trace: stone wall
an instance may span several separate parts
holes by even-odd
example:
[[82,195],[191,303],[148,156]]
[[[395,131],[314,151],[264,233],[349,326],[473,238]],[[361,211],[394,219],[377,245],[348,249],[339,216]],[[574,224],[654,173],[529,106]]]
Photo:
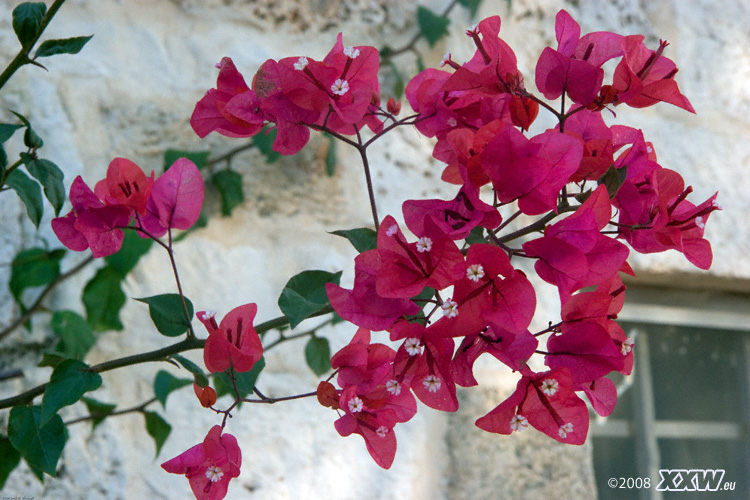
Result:
[[[321,58],[343,30],[346,44],[400,45],[413,35],[416,3],[389,0],[68,0],[46,33],[51,38],[95,34],[80,55],[50,58],[47,71],[25,66],[3,91],[0,121],[11,121],[7,108],[26,114],[45,141],[44,153],[66,171],[66,186],[78,174],[90,183],[102,177],[111,158],[124,155],[148,170],[161,168],[161,155],[166,148],[229,150],[239,143],[221,137],[197,138],[187,123],[194,104],[216,80],[215,62],[229,55],[248,79],[265,59],[304,54]],[[228,498],[271,499],[480,499],[596,498],[589,446],[567,448],[533,431],[510,437],[485,434],[472,422],[505,398],[515,386],[515,376],[487,361],[477,366],[482,389],[461,391],[461,412],[450,416],[422,407],[416,418],[398,427],[399,449],[392,469],[384,472],[373,463],[359,437],[340,438],[332,425],[336,415],[311,400],[243,408],[228,425],[243,449],[242,476],[231,485]],[[704,200],[718,188],[724,212],[713,215],[706,236],[714,243],[715,261],[710,277],[743,283],[750,278],[749,229],[742,217],[750,187],[743,168],[750,160],[750,35],[742,21],[750,18],[750,8],[744,0],[713,1],[639,0],[484,0],[480,16],[502,15],[501,35],[515,51],[530,86],[536,58],[544,46],[554,44],[554,15],[563,6],[580,22],[583,32],[609,30],[625,34],[644,33],[649,47],[666,37],[671,43],[667,54],[682,68],[676,79],[698,112],[695,116],[665,104],[646,110],[617,109],[617,119],[640,126],[657,149],[661,165],[679,170],[695,189],[695,200]],[[214,218],[176,248],[185,292],[199,309],[217,310],[220,316],[240,303],[258,302],[258,322],[278,316],[276,298],[288,278],[304,269],[344,270],[344,283],[352,283],[354,250],[340,238],[326,235],[326,231],[368,225],[370,214],[358,156],[340,145],[335,177],[327,177],[323,160],[328,142],[315,137],[302,153],[268,166],[255,150],[236,157],[234,165],[242,174],[247,201],[229,217],[221,217],[216,197],[206,199]],[[171,395],[165,413],[174,430],[157,460],[139,414],[111,418],[92,433],[88,424],[72,425],[58,478],[37,482],[24,464],[14,472],[1,493],[48,499],[190,498],[187,480],[163,472],[157,465],[200,441],[217,417],[198,406],[189,389]],[[430,158],[432,143],[410,130],[397,130],[371,149],[379,211],[399,215],[403,199],[450,194],[438,181],[441,167]],[[126,331],[104,334],[86,361],[93,363],[165,345],[165,339],[155,333],[143,305],[131,300],[122,312]],[[318,382],[305,365],[300,343],[269,352],[260,384],[267,396],[278,396],[311,390]],[[47,216],[38,235],[12,195],[0,195],[0,250],[7,261],[21,246],[45,239],[56,245]],[[163,364],[109,372],[95,398],[128,407],[150,397],[153,377]],[[172,280],[166,255],[154,248],[142,261],[124,284],[128,298],[171,292]],[[633,256],[633,264],[644,279],[680,275],[695,280],[693,271],[681,255]],[[447,49],[460,61],[472,52],[462,29],[472,23],[461,9],[454,10],[452,36],[424,55],[427,66],[434,66]],[[49,334],[42,319],[31,335],[18,331],[1,351],[0,368],[33,365],[34,357],[17,358],[21,345],[43,346]],[[0,59],[9,60],[18,48],[9,23],[16,0],[0,0]],[[53,297],[53,307],[80,310],[79,291],[93,271],[72,280]],[[536,325],[546,325],[558,304],[554,291],[542,292]],[[0,384],[3,397],[47,380],[48,373]],[[326,332],[335,350],[347,343],[353,328],[341,325]],[[8,295],[0,295],[0,326],[18,315]],[[0,266],[0,286],[6,289],[9,268]],[[420,2],[440,11],[447,0]],[[65,418],[83,414],[73,407]],[[64,263],[71,268],[79,255]]]

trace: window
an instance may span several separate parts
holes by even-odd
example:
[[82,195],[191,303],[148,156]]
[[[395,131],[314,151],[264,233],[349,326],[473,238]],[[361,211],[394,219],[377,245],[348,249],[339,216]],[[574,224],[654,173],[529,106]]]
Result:
[[[606,418],[595,416],[591,425],[596,480],[600,499],[690,500],[709,497],[713,500],[750,498],[750,437],[750,298],[732,294],[675,292],[662,289],[630,289],[619,322],[635,343],[635,376],[614,378],[620,395],[614,413]],[[661,470],[721,469],[725,471],[718,491],[657,491]],[[643,478],[650,477],[650,488],[637,489],[632,481],[628,489],[627,478]],[[613,489],[608,483],[609,478],[617,478],[617,485]],[[673,485],[669,475],[662,486]]]

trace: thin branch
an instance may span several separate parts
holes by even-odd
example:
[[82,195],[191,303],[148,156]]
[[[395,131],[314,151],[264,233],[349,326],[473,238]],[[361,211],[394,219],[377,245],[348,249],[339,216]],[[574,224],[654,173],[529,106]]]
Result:
[[53,289],[63,281],[79,272],[94,260],[93,256],[90,256],[70,270],[60,275],[47,286],[38,297],[37,299],[25,313],[0,332],[0,341],[2,339],[28,320],[41,309],[43,300],[51,293]]
[[138,412],[143,413],[146,407],[157,401],[156,396],[138,405],[126,409],[105,413],[94,413],[65,422],[64,423],[66,426],[82,422],[99,418],[108,418],[114,416],[118,416]]

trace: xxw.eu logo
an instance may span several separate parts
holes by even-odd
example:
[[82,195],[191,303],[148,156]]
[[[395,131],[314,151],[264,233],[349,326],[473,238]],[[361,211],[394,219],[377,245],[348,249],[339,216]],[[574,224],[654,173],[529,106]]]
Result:
[[[725,472],[723,469],[676,469],[672,470],[666,469],[659,470],[660,480],[656,487],[656,491],[716,491],[720,489]],[[734,490],[735,482],[727,482],[722,489],[725,490]]]

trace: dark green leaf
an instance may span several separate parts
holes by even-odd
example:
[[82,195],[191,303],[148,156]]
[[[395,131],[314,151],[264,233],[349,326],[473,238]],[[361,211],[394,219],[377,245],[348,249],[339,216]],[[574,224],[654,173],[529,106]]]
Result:
[[34,178],[38,180],[44,189],[44,194],[54,209],[56,217],[58,215],[66,198],[65,189],[63,183],[63,179],[64,175],[57,165],[50,161],[45,159],[35,159],[33,156],[26,153],[21,153],[21,157],[28,171]]
[[231,170],[223,170],[217,172],[211,176],[211,181],[219,192],[221,199],[221,211],[223,216],[229,216],[234,208],[241,204],[245,200],[243,191],[242,176],[238,173]]
[[209,384],[207,377],[201,368],[196,364],[190,360],[181,355],[174,355],[173,358],[176,361],[181,365],[187,370],[194,375],[194,382],[202,388]]
[[161,334],[170,337],[175,337],[181,335],[187,331],[193,316],[193,306],[190,300],[185,297],[185,303],[187,307],[189,318],[185,318],[185,311],[179,294],[162,294],[155,296],[135,299],[149,305],[149,314],[157,329]]
[[122,278],[118,272],[107,266],[98,271],[95,275],[84,287],[82,298],[87,314],[87,320],[94,331],[120,330],[124,328],[119,318],[119,313],[126,301],[126,297],[121,288],[121,282]]
[[396,64],[391,61],[389,61],[388,67],[390,68],[394,78],[393,97],[397,100],[401,99],[403,95],[405,87],[405,83],[404,78],[402,74],[399,70]]
[[[435,296],[436,290],[430,287],[425,287],[419,294],[412,298],[412,302],[413,301],[419,304],[432,299]],[[424,316],[424,311],[420,310],[416,317],[423,318]]]
[[56,466],[68,437],[67,431],[63,422],[59,415],[54,415],[46,424],[41,425],[41,414],[42,410],[40,406],[18,406],[11,409],[8,422],[8,434],[12,445],[23,457],[31,467],[42,471],[53,477],[56,476]]
[[117,252],[106,257],[104,259],[108,266],[119,274],[123,278],[135,267],[141,257],[147,253],[155,241],[149,238],[141,238],[134,230],[124,231],[125,235],[121,249]]
[[10,111],[20,119],[26,128],[26,130],[24,133],[24,143],[28,148],[37,149],[43,147],[43,140],[36,133],[33,129],[28,119],[23,115],[14,111]]
[[[240,397],[244,398],[252,393],[260,373],[265,367],[265,359],[262,357],[253,367],[250,371],[244,372],[235,372],[235,383]],[[234,390],[230,376],[226,372],[214,373],[214,387],[217,393],[217,398],[227,394],[234,395]]]
[[39,184],[31,179],[17,168],[9,174],[6,180],[6,184],[10,187],[15,190],[18,195],[25,205],[28,217],[38,229],[43,212],[43,206],[41,190]]
[[432,47],[444,36],[448,34],[447,28],[450,22],[447,17],[438,15],[429,9],[423,6],[419,6],[417,10],[417,19],[421,34],[425,37],[430,47]]
[[332,136],[328,135],[329,143],[329,147],[326,154],[325,163],[326,167],[326,171],[329,177],[334,176],[337,159],[336,148],[336,139]]
[[0,456],[3,457],[0,461],[0,491],[4,486],[10,474],[20,462],[21,455],[12,445],[8,437],[2,436],[0,439]]
[[377,248],[377,232],[370,228],[363,227],[365,228],[359,228],[348,230],[339,230],[331,232],[330,234],[341,236],[349,240],[359,253]]
[[92,330],[85,318],[73,311],[66,310],[54,311],[50,324],[53,331],[60,339],[54,350],[63,354],[67,357],[75,359],[83,359],[88,351],[95,344],[96,339]]
[[46,11],[46,5],[42,2],[33,3],[26,2],[19,5],[13,10],[12,17],[12,22],[13,28],[22,46],[26,49],[32,43],[39,33],[40,28]]
[[464,7],[469,10],[469,14],[471,19],[475,18],[476,15],[482,0],[458,0],[458,3]]
[[18,253],[13,260],[11,267],[11,276],[9,286],[11,293],[21,308],[26,310],[21,300],[23,291],[27,288],[46,285],[54,281],[60,274],[59,264],[66,251],[60,249],[49,252],[41,248],[32,248]]
[[625,179],[627,174],[627,165],[617,169],[613,164],[597,181],[598,185],[604,184],[606,186],[610,199],[614,198]]
[[49,367],[54,368],[62,362],[70,358],[64,355],[58,353],[50,352],[44,352],[41,361],[36,365],[39,367]]
[[305,347],[305,357],[308,365],[318,377],[326,373],[331,370],[330,357],[330,349],[328,340],[323,337],[313,337],[310,338]]
[[486,243],[484,234],[485,232],[484,228],[480,226],[476,226],[471,230],[470,234],[466,237],[465,241],[470,245],[478,243]]
[[23,127],[23,125],[13,124],[0,124],[0,143],[4,143],[11,138],[15,131]]
[[276,137],[276,128],[269,126],[251,138],[254,144],[266,158],[266,162],[270,164],[275,162],[282,156],[271,148]]
[[281,310],[289,320],[291,329],[295,327],[306,318],[319,311],[329,304],[325,287],[326,283],[339,283],[341,272],[335,273],[314,270],[316,271],[305,271],[293,277],[288,281],[279,298],[278,303]]
[[158,413],[147,411],[144,412],[146,429],[149,434],[154,440],[156,448],[156,456],[158,456],[163,445],[171,432],[171,427]]
[[105,418],[115,410],[116,404],[105,403],[88,397],[82,397],[81,400],[86,406],[89,412],[94,417],[91,419],[92,425],[92,430],[98,426]]
[[0,189],[2,186],[3,180],[5,176],[5,172],[7,164],[7,155],[3,147],[0,143]]
[[35,54],[35,58],[46,57],[61,54],[77,54],[94,35],[89,36],[83,36],[64,39],[58,39],[46,40],[40,45]]
[[189,151],[172,149],[168,149],[164,154],[164,172],[179,158],[186,158],[193,162],[199,169],[204,168],[208,162],[210,151]]
[[84,393],[98,389],[102,383],[102,379],[99,374],[91,370],[89,366],[78,360],[69,359],[60,363],[54,370],[43,396],[42,403],[41,424],[44,424],[62,408],[78,401]]
[[165,370],[160,370],[156,375],[154,382],[154,392],[157,399],[162,405],[165,408],[167,398],[170,393],[185,386],[193,383],[193,381],[189,379],[180,379],[175,377]]

